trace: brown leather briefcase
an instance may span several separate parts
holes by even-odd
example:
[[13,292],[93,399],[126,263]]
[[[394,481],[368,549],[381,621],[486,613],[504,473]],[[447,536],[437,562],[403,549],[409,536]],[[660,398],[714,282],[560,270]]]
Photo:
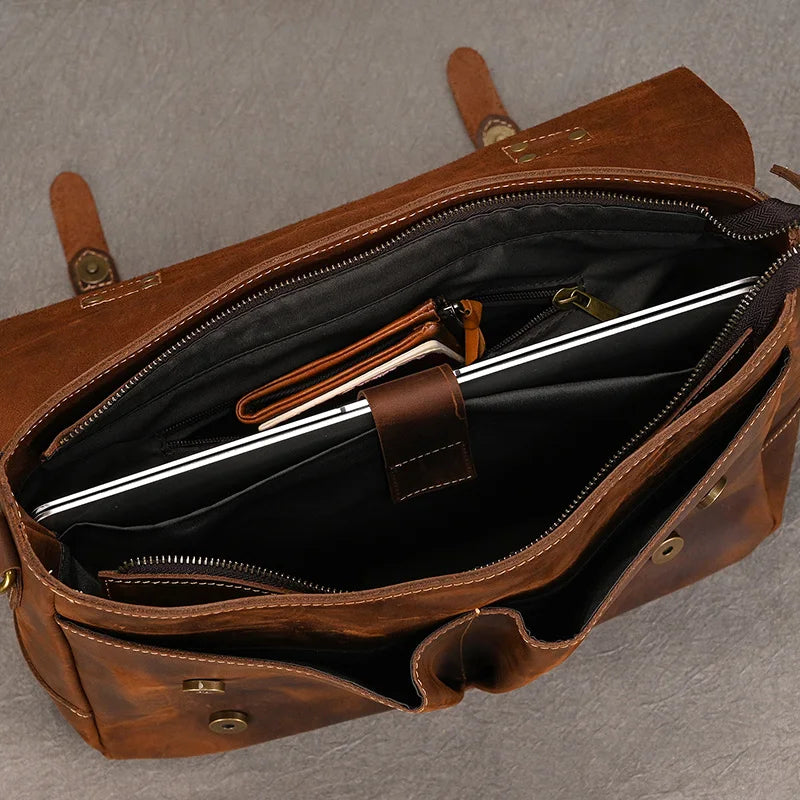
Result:
[[[695,75],[683,67],[524,131],[509,118],[477,53],[461,48],[451,58],[448,78],[477,151],[428,174],[302,222],[169,268],[120,282],[88,188],[76,174],[59,175],[52,188],[53,208],[77,296],[0,323],[0,586],[10,602],[21,647],[36,678],[85,740],[111,758],[186,756],[239,747],[390,709],[421,713],[457,704],[468,688],[501,693],[525,684],[563,661],[600,621],[705,577],[748,554],[780,524],[800,413],[798,207],[756,191],[751,146],[739,117]],[[245,456],[240,442],[261,442]],[[798,175],[775,168],[797,186]]]

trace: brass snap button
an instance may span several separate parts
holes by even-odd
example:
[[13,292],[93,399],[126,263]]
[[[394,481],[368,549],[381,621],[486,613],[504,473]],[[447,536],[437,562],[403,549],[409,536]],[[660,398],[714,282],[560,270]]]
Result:
[[527,150],[528,146],[527,142],[519,142],[512,145],[509,145],[507,149],[513,153],[519,153],[523,152]]
[[685,542],[683,538],[674,532],[670,537],[663,542],[656,550],[650,559],[656,564],[661,565],[669,562],[678,556],[684,547]]
[[585,129],[579,128],[572,131],[568,135],[568,139],[574,141],[578,141],[586,137],[588,133]]
[[73,269],[78,280],[83,286],[95,286],[103,284],[112,279],[112,269],[109,257],[97,250],[85,249],[75,260]]
[[213,713],[209,719],[209,728],[212,732],[225,735],[240,733],[246,730],[248,726],[248,716],[245,712],[234,710],[227,710]]
[[527,153],[518,159],[518,163],[527,163],[539,157],[536,153]]
[[717,482],[699,502],[696,508],[703,509],[707,508],[710,506],[721,496],[727,483],[727,479],[723,475]]
[[225,685],[224,681],[213,679],[191,679],[183,681],[182,690],[185,692],[204,694],[225,693]]
[[511,125],[504,122],[496,122],[488,127],[481,135],[484,147],[515,135],[518,131]]

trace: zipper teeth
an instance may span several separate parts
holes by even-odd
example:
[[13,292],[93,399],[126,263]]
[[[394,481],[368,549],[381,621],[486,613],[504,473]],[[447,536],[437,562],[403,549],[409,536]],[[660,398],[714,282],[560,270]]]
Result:
[[730,238],[739,241],[755,241],[769,238],[787,231],[792,227],[791,223],[776,229],[756,234],[743,234],[733,231],[712,214],[708,208],[693,202],[606,192],[562,189],[553,191],[510,193],[471,201],[437,213],[415,223],[381,243],[337,262],[286,278],[237,301],[222,311],[218,312],[184,335],[128,380],[91,414],[58,440],[57,450],[85,431],[135,385],[167,359],[213,326],[250,304],[282,290],[345,269],[382,253],[425,229],[465,214],[511,202],[556,199],[606,200],[649,207],[692,211],[703,217],[719,231]]
[[719,354],[728,337],[755,297],[774,274],[791,258],[800,254],[798,247],[793,247],[777,259],[744,297],[710,347],[681,387],[662,410],[647,423],[610,457],[563,511],[555,521],[529,544],[501,558],[484,565],[480,568],[490,566],[519,553],[541,540],[562,524],[608,473],[617,464],[639,443],[670,414],[694,386],[698,378]]
[[501,352],[506,348],[525,334],[541,323],[559,313],[560,310],[552,306],[541,311],[530,319],[524,325],[517,329],[500,342],[492,346],[484,355],[488,357]]
[[225,570],[239,573],[244,576],[263,582],[278,582],[285,586],[306,588],[309,592],[331,594],[338,593],[343,590],[334,589],[276,571],[255,565],[221,558],[201,556],[169,555],[152,555],[133,558],[123,563],[117,570],[121,573],[126,573],[136,569],[151,567],[176,566],[185,566]]

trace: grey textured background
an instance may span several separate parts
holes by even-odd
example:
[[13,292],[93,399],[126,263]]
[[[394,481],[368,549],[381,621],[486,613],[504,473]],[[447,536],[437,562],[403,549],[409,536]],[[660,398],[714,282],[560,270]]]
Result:
[[[705,2],[458,2],[454,0],[378,2],[154,2],[150,0],[0,0],[0,317],[66,298],[70,291],[47,199],[48,182],[62,169],[79,170],[92,185],[121,274],[130,277],[240,240],[372,192],[458,157],[470,149],[447,89],[443,68],[451,48],[467,43],[484,52],[511,113],[522,123],[540,121],[682,63],[692,67],[741,113],[755,143],[760,187],[789,199],[793,190],[766,172],[773,160],[800,168],[800,108],[797,71],[800,42],[798,3],[716,0]],[[418,718],[391,713],[226,755],[172,762],[107,762],[80,741],[30,675],[16,647],[8,613],[0,610],[0,792],[28,798],[188,797],[291,798],[539,798],[592,799],[798,798],[800,738],[800,487],[794,482],[783,528],[752,557],[703,583],[601,626],[565,665],[526,688],[502,697],[473,693],[456,709]]]

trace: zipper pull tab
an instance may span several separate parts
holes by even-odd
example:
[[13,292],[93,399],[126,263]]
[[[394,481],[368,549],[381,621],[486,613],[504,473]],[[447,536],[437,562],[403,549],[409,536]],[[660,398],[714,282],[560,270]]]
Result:
[[486,348],[484,336],[480,328],[480,324],[482,313],[482,303],[474,300],[462,300],[454,303],[439,297],[435,302],[436,310],[445,326],[460,340],[463,331],[465,365],[469,365],[482,356]]
[[557,291],[552,300],[554,307],[563,310],[571,306],[578,308],[601,321],[606,321],[619,317],[622,313],[619,309],[589,294],[579,287],[566,287]]
[[480,327],[482,312],[482,302],[470,300],[462,300],[460,304],[463,310],[462,318],[465,334],[465,365],[469,365],[482,356],[485,350],[485,339]]

